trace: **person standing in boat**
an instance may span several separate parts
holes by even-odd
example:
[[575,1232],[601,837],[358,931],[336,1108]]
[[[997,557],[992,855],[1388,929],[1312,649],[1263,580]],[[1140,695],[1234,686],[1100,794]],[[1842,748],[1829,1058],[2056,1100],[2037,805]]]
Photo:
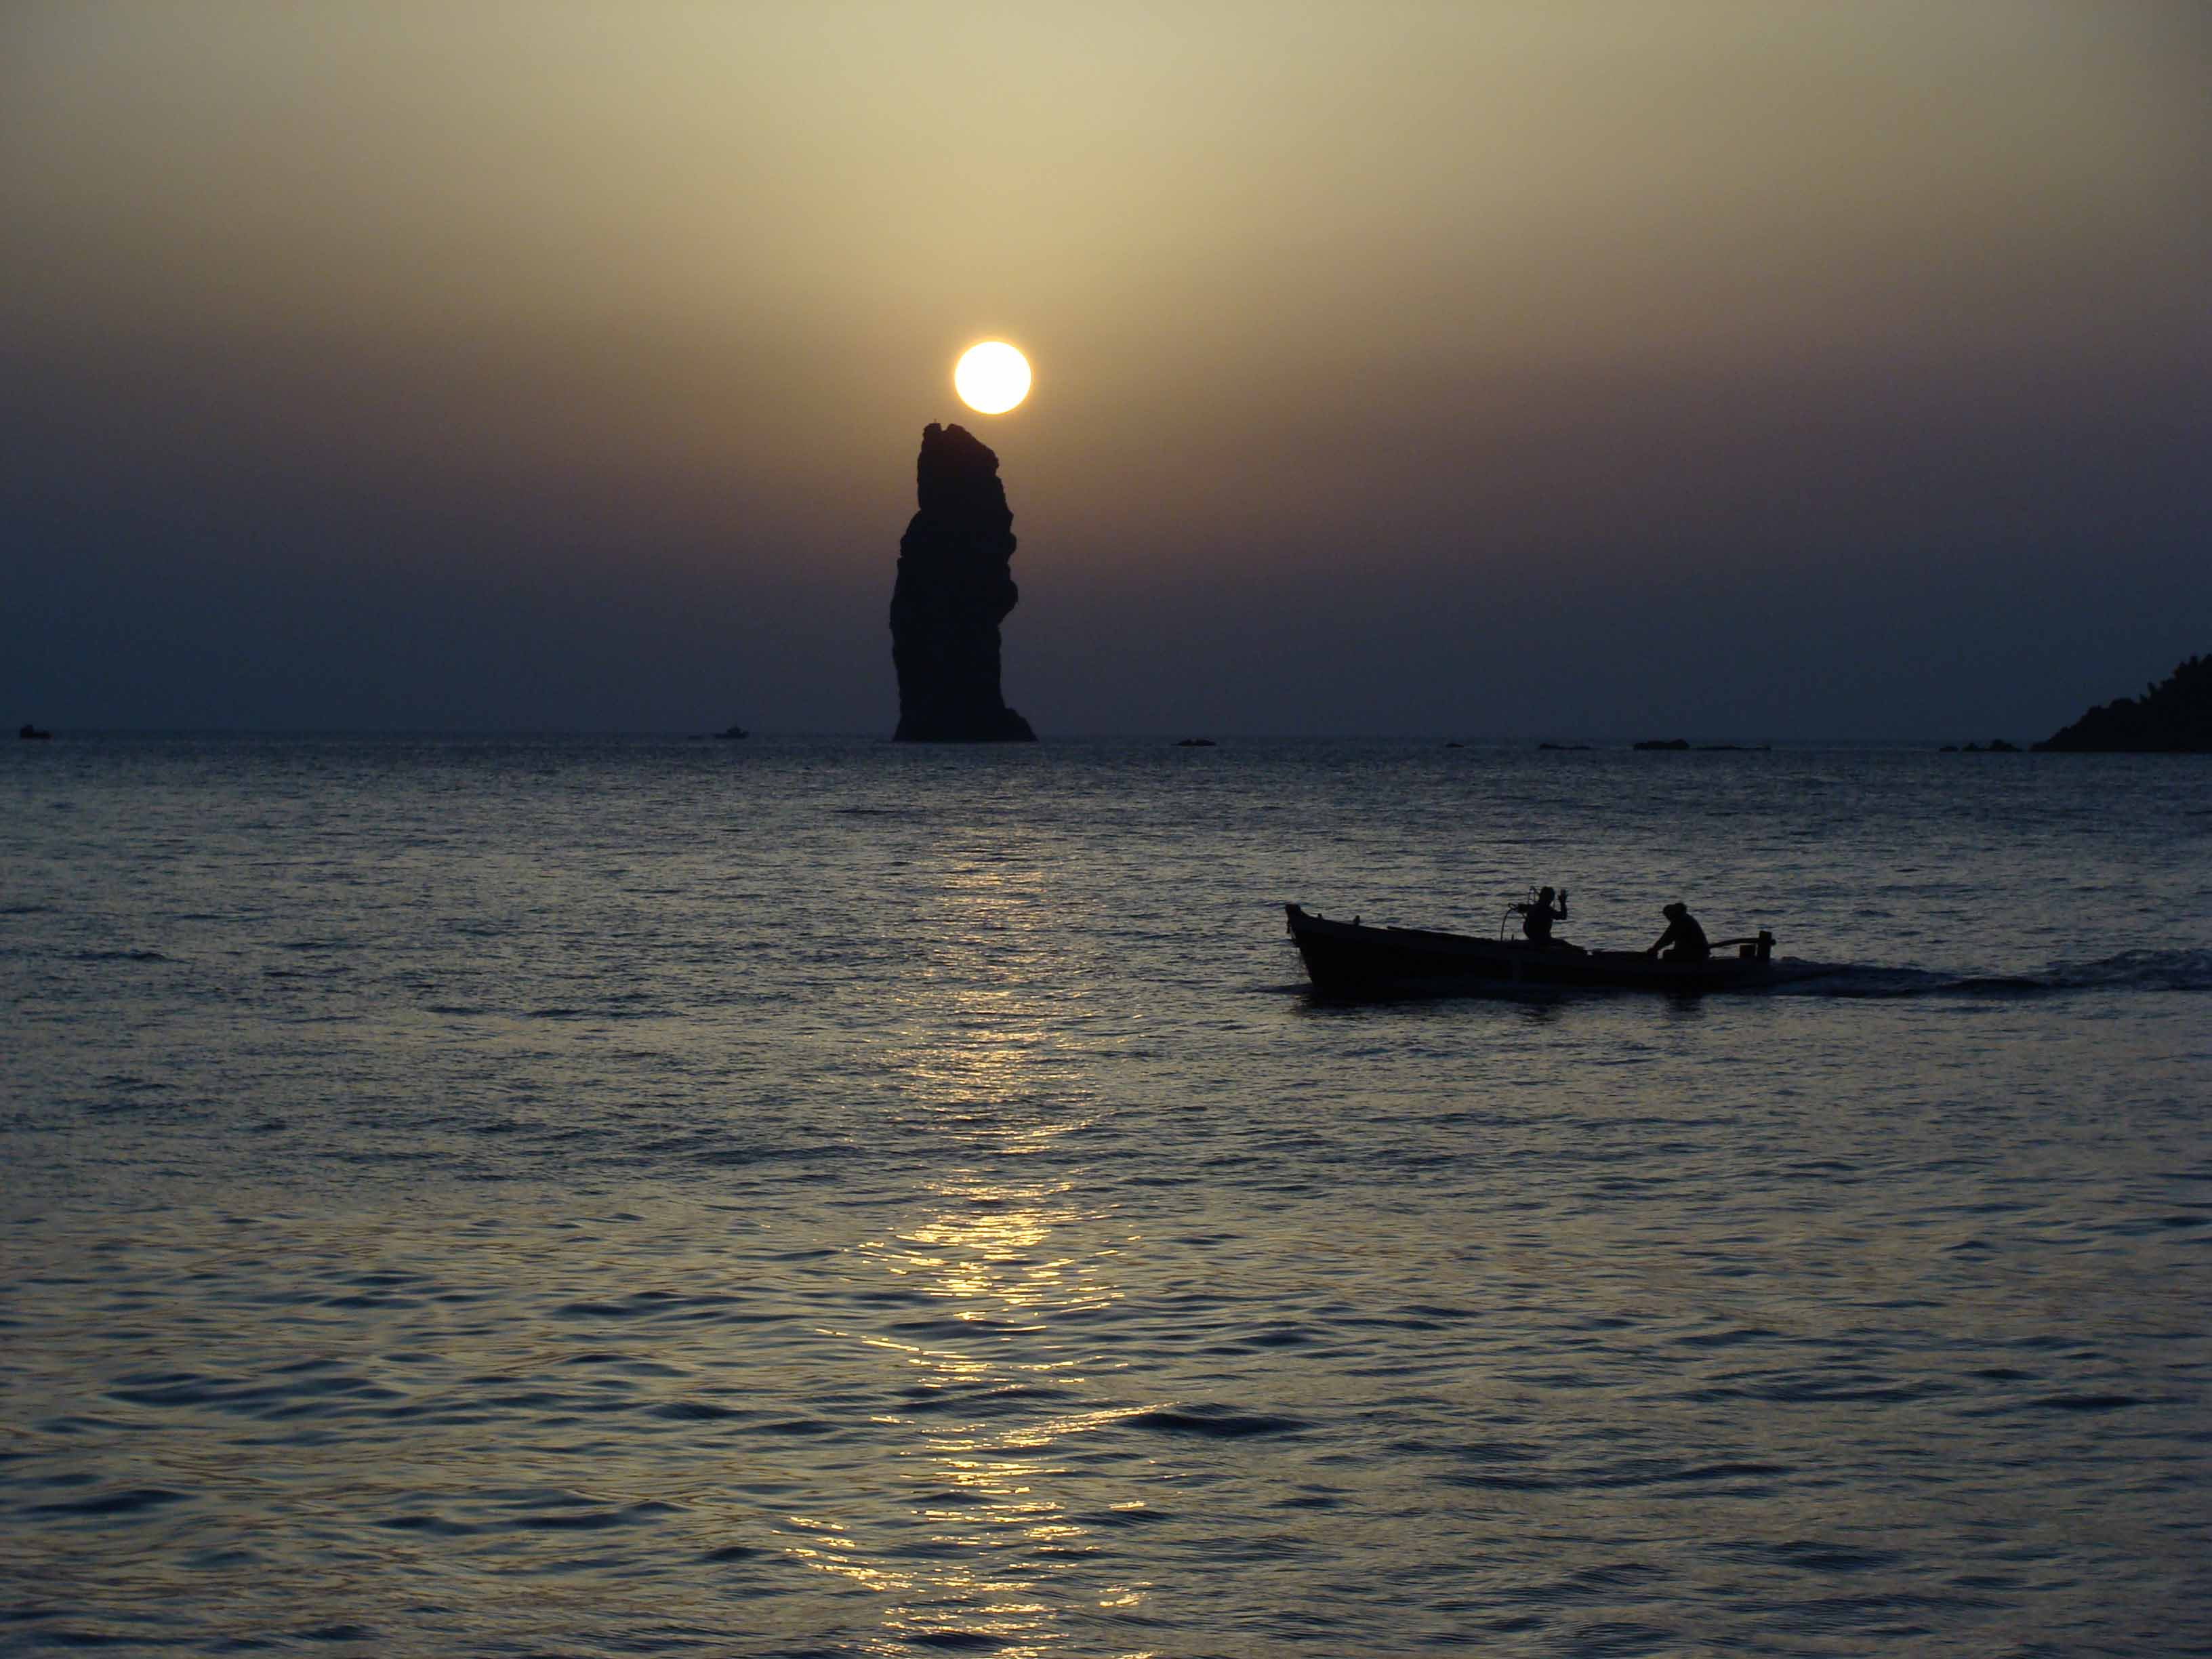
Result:
[[1511,906],[1512,909],[1522,915],[1523,933],[1529,943],[1541,947],[1553,943],[1552,930],[1554,924],[1567,919],[1567,895],[1564,890],[1557,893],[1557,906],[1553,905],[1554,890],[1549,885],[1542,887],[1534,902]]
[[1703,962],[1710,958],[1711,948],[1704,929],[1680,901],[1663,906],[1662,912],[1669,924],[1661,937],[1646,952],[1647,956],[1658,957],[1664,951],[1664,961]]

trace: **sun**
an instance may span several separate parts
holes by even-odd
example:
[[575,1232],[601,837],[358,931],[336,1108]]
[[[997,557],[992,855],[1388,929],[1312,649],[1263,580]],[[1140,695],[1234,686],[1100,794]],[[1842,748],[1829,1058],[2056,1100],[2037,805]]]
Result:
[[963,400],[977,412],[994,415],[1006,413],[1022,403],[1031,386],[1031,373],[1028,362],[1016,348],[1001,341],[989,341],[972,346],[961,356],[954,372],[955,388]]

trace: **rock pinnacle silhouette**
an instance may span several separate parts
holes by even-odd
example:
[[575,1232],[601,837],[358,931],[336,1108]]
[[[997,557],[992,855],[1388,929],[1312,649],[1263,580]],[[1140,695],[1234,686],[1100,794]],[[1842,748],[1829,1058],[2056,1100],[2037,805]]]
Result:
[[1009,572],[1016,540],[994,453],[961,426],[931,423],[924,429],[917,464],[918,508],[902,537],[890,617],[901,703],[896,740],[930,742],[1035,741],[1034,731],[1002,698],[1000,624],[1018,603],[1018,591]]

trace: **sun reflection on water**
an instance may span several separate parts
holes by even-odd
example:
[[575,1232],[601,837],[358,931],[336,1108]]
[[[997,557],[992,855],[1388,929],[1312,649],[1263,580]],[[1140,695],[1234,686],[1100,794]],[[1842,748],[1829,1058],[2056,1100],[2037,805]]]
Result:
[[[945,1157],[895,1223],[851,1247],[852,1322],[841,1331],[873,1396],[872,1480],[887,1474],[904,1499],[863,1538],[794,1518],[787,1543],[792,1557],[881,1597],[879,1652],[976,1643],[1014,1656],[1101,1650],[1097,1626],[1077,1628],[1084,1616],[1132,1616],[1152,1587],[1105,1565],[1121,1556],[1096,1534],[1100,1515],[1145,1506],[1124,1476],[1105,1477],[1083,1443],[1145,1408],[1100,1403],[1093,1390],[1125,1363],[1100,1347],[1101,1318],[1125,1299],[1124,1254],[1136,1236],[1069,1175],[1071,1139],[1095,1129],[1107,1109],[1085,1084],[1091,1038],[1065,1002],[1040,1003],[1036,982],[1077,982],[1036,966],[1065,939],[1049,860],[1001,852],[937,868],[930,924],[892,998],[893,1023],[870,1061],[901,1129],[923,1132]],[[1023,1178],[1049,1163],[1053,1179]]]
[[[1060,1331],[1066,1317],[1111,1306],[1125,1294],[1114,1270],[1124,1242],[1098,1237],[1103,1213],[1087,1211],[1068,1180],[1010,1184],[968,1170],[933,1183],[914,1224],[861,1244],[856,1255],[879,1274],[900,1314],[890,1328],[847,1333],[858,1346],[905,1374],[886,1390],[913,1407],[873,1419],[892,1434],[897,1480],[911,1492],[909,1535],[866,1549],[830,1522],[792,1516],[791,1556],[883,1596],[884,1652],[959,1639],[987,1639],[1015,1659],[1066,1650],[1063,1611],[1073,1600],[1121,1614],[1139,1606],[1149,1587],[1142,1583],[1101,1583],[1073,1599],[1060,1579],[1097,1554],[1073,1490],[1085,1475],[1055,1451],[1138,1413],[1139,1406],[1101,1409],[1084,1403],[1086,1382],[1118,1364]],[[1065,1132],[1065,1126],[1030,1126],[999,1137],[1017,1145]],[[1091,1498],[1091,1508],[1127,1509],[1137,1500]]]

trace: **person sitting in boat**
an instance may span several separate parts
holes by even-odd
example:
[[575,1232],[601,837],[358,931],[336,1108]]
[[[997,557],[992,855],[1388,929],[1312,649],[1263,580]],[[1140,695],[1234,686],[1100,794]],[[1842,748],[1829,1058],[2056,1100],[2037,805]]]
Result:
[[1554,890],[1549,885],[1542,887],[1535,902],[1513,905],[1511,908],[1523,916],[1522,928],[1528,943],[1544,947],[1553,943],[1552,930],[1554,923],[1567,920],[1567,894],[1563,890],[1558,891],[1556,908],[1553,904]]
[[1647,956],[1660,957],[1664,952],[1663,960],[1680,962],[1705,962],[1711,955],[1711,946],[1701,926],[1680,901],[1664,906],[1662,912],[1668,920],[1668,926],[1661,937],[1646,952]]

